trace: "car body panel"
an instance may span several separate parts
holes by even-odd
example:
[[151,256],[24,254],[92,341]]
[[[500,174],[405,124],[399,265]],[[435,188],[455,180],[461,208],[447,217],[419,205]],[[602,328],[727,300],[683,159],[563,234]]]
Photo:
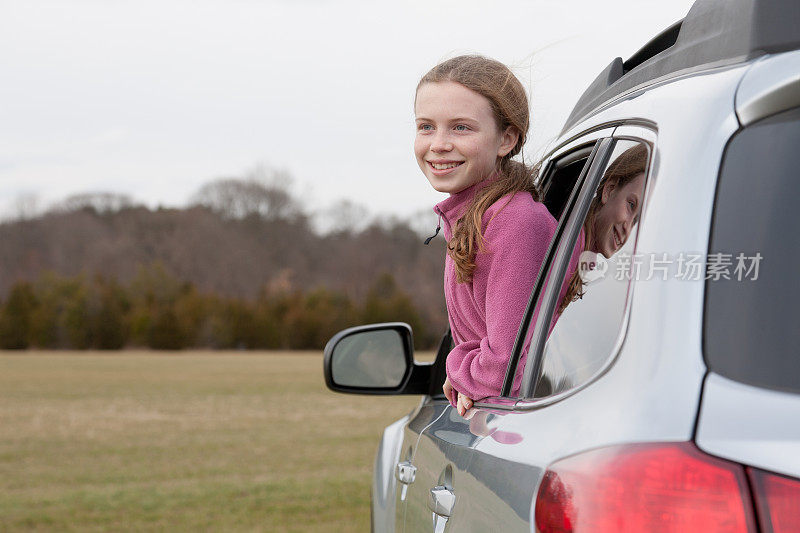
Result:
[[431,528],[436,519],[428,506],[430,492],[435,486],[445,485],[456,494],[456,502],[452,517],[447,525],[452,530],[462,531],[465,515],[461,510],[465,507],[464,492],[461,487],[461,481],[470,461],[475,438],[468,430],[468,423],[444,400],[434,400],[428,405],[436,412],[441,414],[433,422],[425,427],[419,437],[412,461],[417,468],[417,477],[414,483],[410,485],[405,503],[405,531],[414,532]]
[[741,124],[745,126],[768,116],[779,113],[800,105],[800,51],[795,51],[772,56],[765,57],[754,63],[743,78],[736,95],[736,108]]
[[710,454],[793,477],[800,477],[800,395],[770,390],[739,383],[711,372],[706,380],[697,431],[696,442],[698,447]]
[[382,517],[374,517],[374,521],[383,523],[394,522],[395,531],[403,532],[407,503],[410,496],[420,485],[420,477],[425,478],[425,472],[419,469],[417,456],[418,446],[425,429],[441,417],[449,406],[446,402],[439,400],[433,400],[428,396],[424,396],[419,405],[407,418],[408,422],[404,425],[402,433],[398,437],[402,439],[399,449],[398,460],[408,461],[414,466],[418,468],[418,474],[414,481],[405,487],[398,483],[394,476],[396,464],[387,465],[388,471],[383,474],[384,478],[390,483],[397,485],[394,496],[395,515],[388,519],[382,519]]
[[410,416],[405,416],[385,428],[375,459],[371,494],[373,529],[380,531],[389,531],[393,529],[396,512],[396,496],[397,484],[393,477],[395,466],[400,460],[402,444],[402,433]]

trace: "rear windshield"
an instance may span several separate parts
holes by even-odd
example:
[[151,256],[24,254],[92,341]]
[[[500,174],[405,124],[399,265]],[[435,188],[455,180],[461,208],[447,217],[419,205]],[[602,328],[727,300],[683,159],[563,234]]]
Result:
[[719,178],[707,264],[724,263],[728,270],[707,271],[704,325],[704,352],[709,369],[735,380],[764,388],[800,393],[800,249],[800,108],[764,120],[742,130],[732,138],[726,150]]

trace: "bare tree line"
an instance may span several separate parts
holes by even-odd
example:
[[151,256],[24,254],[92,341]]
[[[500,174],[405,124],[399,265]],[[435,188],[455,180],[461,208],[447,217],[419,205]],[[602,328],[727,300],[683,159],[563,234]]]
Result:
[[360,306],[379,277],[388,273],[408,298],[435,335],[447,325],[441,286],[444,241],[439,238],[426,247],[410,222],[397,219],[371,220],[364,208],[345,200],[327,210],[324,233],[315,224],[315,214],[306,212],[291,191],[291,176],[262,166],[242,178],[222,178],[200,187],[187,208],[151,209],[137,204],[128,196],[109,193],[90,193],[71,196],[42,213],[0,223],[0,298],[6,298],[11,287],[18,282],[32,281],[49,272],[68,277],[99,275],[124,285],[130,283],[141,269],[158,262],[175,278],[193,285],[199,292],[254,302],[265,291],[272,293],[306,292],[321,289],[339,292]]

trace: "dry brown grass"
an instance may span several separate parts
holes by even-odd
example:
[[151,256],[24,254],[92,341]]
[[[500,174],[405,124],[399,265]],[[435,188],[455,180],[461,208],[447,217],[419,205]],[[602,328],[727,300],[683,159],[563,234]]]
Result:
[[384,426],[406,413],[419,401],[418,397],[372,397],[335,394],[324,388],[321,352],[187,352],[173,353],[127,352],[120,353],[0,352],[0,530],[154,530],[367,531],[369,527],[369,489],[373,456]]

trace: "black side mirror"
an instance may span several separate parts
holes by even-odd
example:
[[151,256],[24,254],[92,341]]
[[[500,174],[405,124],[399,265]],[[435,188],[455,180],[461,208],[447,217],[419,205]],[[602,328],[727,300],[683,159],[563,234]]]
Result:
[[326,384],[333,391],[349,393],[380,395],[427,394],[431,376],[431,364],[414,364],[412,330],[408,324],[398,322],[360,326],[344,330],[338,333],[327,343],[324,353],[324,372]]

